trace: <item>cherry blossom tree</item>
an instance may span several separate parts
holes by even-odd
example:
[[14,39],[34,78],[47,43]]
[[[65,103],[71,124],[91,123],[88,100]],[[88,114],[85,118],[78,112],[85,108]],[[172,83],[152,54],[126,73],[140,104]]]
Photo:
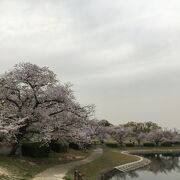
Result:
[[163,141],[166,141],[173,142],[177,136],[177,132],[170,129],[171,130],[165,129],[163,131]]
[[147,134],[147,138],[148,140],[153,142],[157,145],[159,145],[159,143],[164,142],[171,142],[175,141],[175,140],[177,137],[177,132],[173,131],[174,130],[161,129],[158,129],[154,130]]
[[177,129],[173,129],[174,136],[172,142],[176,144],[177,142],[179,145],[180,141],[180,134],[178,130]]
[[123,146],[123,144],[127,137],[131,135],[132,131],[132,129],[130,128],[126,128],[122,126],[115,126],[111,128],[111,134],[114,139],[121,145],[119,146]]
[[53,72],[46,67],[40,67],[36,65],[28,63],[21,63],[17,65],[10,71],[4,74],[0,78],[0,131],[1,135],[6,135],[10,141],[15,143],[10,154],[14,154],[24,138],[35,138],[39,141],[48,142],[54,139],[63,138],[69,140],[76,140],[89,138],[85,132],[88,121],[94,110],[94,106],[85,106],[83,107],[77,102],[71,89],[71,84],[64,84],[59,82]]
[[134,137],[138,144],[138,146],[140,146],[142,141],[144,141],[146,139],[147,133],[139,132],[141,133],[133,133],[133,137]]
[[157,145],[159,145],[159,143],[163,141],[163,136],[164,138],[163,133],[163,131],[161,130],[155,130],[151,131],[147,136],[147,139],[152,142],[153,142]]
[[90,133],[92,138],[93,139],[97,139],[102,143],[109,138],[111,134],[110,135],[110,130],[113,125],[106,120],[100,120],[100,121],[96,119],[92,119],[94,120],[89,121],[89,124],[90,128],[89,126],[90,131],[88,131],[92,133]]
[[150,121],[146,122],[129,122],[123,125],[126,128],[131,128],[132,132],[132,136],[134,137],[138,144],[139,146],[143,140],[147,139],[147,137],[151,140],[153,140],[154,141],[156,136],[155,135],[155,134],[158,135],[155,133],[154,135],[153,132],[160,132],[161,132],[162,128],[157,124]]

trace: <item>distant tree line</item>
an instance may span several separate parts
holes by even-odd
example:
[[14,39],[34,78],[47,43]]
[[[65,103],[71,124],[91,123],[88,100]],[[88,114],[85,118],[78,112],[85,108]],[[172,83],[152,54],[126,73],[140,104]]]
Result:
[[100,137],[100,139],[107,139],[111,137],[112,138],[116,141],[117,141],[120,146],[122,146],[126,143],[130,143],[130,144],[139,146],[143,143],[151,143],[157,146],[164,143],[164,145],[180,143],[180,136],[177,130],[175,129],[168,129],[160,127],[159,125],[150,121],[148,122],[128,122],[128,123],[117,126],[115,126],[109,123],[109,125],[108,125],[107,121],[106,123],[108,126],[101,126],[98,128]]

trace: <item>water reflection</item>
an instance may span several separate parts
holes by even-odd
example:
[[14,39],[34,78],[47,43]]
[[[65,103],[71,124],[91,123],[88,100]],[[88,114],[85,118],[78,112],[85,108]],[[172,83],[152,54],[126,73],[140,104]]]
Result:
[[156,179],[161,180],[159,179],[167,180],[171,179],[172,180],[179,180],[180,178],[180,156],[178,155],[168,156],[170,155],[146,155],[145,157],[151,160],[152,162],[149,166],[139,169],[141,170],[134,171],[127,173],[120,173],[117,171],[113,171],[109,173],[108,173],[102,178],[100,179],[105,180],[129,180],[134,179],[141,180],[154,180]]
[[143,169],[153,172],[156,176],[159,173],[164,173],[166,174],[173,171],[178,171],[179,173],[180,169],[179,156],[172,156],[160,155],[157,155],[153,156],[145,156],[148,158],[152,161],[151,165],[147,167],[146,167]]

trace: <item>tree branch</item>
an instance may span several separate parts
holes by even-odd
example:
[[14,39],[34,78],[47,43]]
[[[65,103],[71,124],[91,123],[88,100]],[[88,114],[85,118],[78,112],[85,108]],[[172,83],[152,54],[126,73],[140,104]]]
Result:
[[6,97],[6,101],[7,100],[15,105],[16,105],[17,108],[20,109],[20,107],[18,103],[14,100],[9,98],[10,97]]

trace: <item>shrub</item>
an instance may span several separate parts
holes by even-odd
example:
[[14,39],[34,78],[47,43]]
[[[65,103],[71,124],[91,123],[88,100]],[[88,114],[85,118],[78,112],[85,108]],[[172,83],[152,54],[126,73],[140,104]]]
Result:
[[176,141],[172,143],[175,145],[180,145],[180,141]]
[[100,141],[96,140],[92,140],[92,144],[95,145],[100,145]]
[[146,147],[154,147],[156,145],[154,143],[148,142],[147,143],[143,143],[143,146]]
[[89,149],[93,146],[92,145],[91,143],[87,143],[83,145],[84,148]]
[[50,147],[40,144],[42,143],[36,142],[32,143],[28,142],[30,143],[23,143],[21,147],[22,153],[23,156],[34,157],[34,158],[39,157],[48,157],[50,152]]
[[50,146],[53,151],[59,153],[63,152],[67,152],[69,148],[69,144],[66,142],[52,142]]
[[75,178],[71,177],[73,176],[67,175],[63,178],[66,180],[73,180]]
[[70,144],[69,142],[69,147],[73,149],[77,150],[84,149],[82,148],[88,149],[92,147],[92,144],[90,143],[77,144],[72,142]]
[[161,146],[168,147],[172,146],[172,142],[170,142],[166,141],[168,142],[163,142],[162,141]]
[[118,147],[118,143],[116,142],[106,142],[106,146],[113,148],[117,148]]
[[71,142],[70,144],[69,142],[69,147],[76,150],[80,150],[81,149],[79,145],[75,143]]
[[126,143],[125,146],[128,147],[134,147],[136,145],[133,143]]

